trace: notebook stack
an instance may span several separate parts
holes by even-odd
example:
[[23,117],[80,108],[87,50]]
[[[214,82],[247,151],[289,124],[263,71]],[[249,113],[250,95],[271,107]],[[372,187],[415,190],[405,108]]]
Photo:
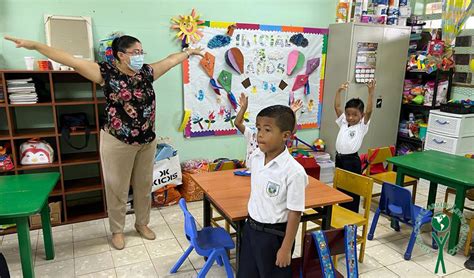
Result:
[[34,104],[38,102],[38,96],[35,89],[35,84],[31,81],[33,81],[31,77],[26,79],[17,79],[7,80],[7,87],[8,87],[7,91],[9,95],[10,104]]

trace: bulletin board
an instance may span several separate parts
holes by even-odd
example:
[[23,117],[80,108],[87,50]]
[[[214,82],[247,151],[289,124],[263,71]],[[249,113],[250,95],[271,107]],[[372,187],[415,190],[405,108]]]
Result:
[[[201,30],[203,39],[189,46],[194,47],[201,47],[215,58],[212,78],[200,64],[201,56],[192,56],[183,63],[184,115],[182,127],[185,137],[232,135],[238,133],[234,123],[235,117],[240,108],[232,105],[229,96],[231,92],[237,102],[242,92],[248,96],[249,104],[245,117],[246,125],[255,125],[256,115],[265,107],[276,104],[289,105],[292,98],[303,100],[303,106],[298,112],[297,119],[298,129],[319,128],[321,114],[328,29],[225,22],[206,21]],[[244,60],[235,59],[228,51],[234,51],[236,47]],[[226,73],[227,86],[222,86],[222,70]],[[233,32],[227,36],[228,27],[233,25]],[[307,74],[310,67],[312,72]]]

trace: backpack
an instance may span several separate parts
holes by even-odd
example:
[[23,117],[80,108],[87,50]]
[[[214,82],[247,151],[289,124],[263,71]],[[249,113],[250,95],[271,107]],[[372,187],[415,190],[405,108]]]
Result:
[[[90,127],[89,122],[85,113],[81,112],[80,113],[62,114],[60,119],[61,133],[64,140],[69,146],[77,150],[85,149],[88,145],[90,134]],[[77,147],[70,142],[70,132],[73,131],[73,132],[79,130],[85,130],[85,143],[81,146]]]
[[50,144],[45,141],[38,138],[33,138],[25,142],[20,145],[21,163],[22,165],[26,165],[47,164],[54,162],[54,151]]

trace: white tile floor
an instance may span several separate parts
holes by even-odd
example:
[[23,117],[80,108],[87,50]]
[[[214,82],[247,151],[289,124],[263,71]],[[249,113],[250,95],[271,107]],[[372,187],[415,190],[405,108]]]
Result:
[[[126,226],[126,248],[120,251],[113,249],[110,244],[111,237],[108,231],[108,220],[104,219],[52,228],[56,255],[54,261],[46,261],[41,231],[31,231],[31,239],[36,277],[168,277],[170,269],[189,245],[183,233],[183,216],[178,206],[152,210],[150,226],[157,234],[157,239],[153,241],[143,240],[133,227],[134,215],[127,215]],[[437,277],[434,273],[436,254],[426,254],[422,249],[415,245],[410,262],[403,259],[411,230],[402,224],[401,231],[397,233],[390,228],[390,223],[386,218],[380,217],[374,240],[368,241],[364,263],[358,265],[361,277]],[[22,277],[16,234],[0,237],[0,250],[6,257],[12,277]],[[474,271],[466,270],[463,265],[466,259],[461,253],[455,256],[445,255],[446,277],[474,277]],[[201,257],[193,253],[173,277],[196,277],[204,262]],[[190,211],[196,218],[198,223],[202,223],[202,202],[188,203]],[[416,203],[425,207],[428,193],[428,187],[420,183]],[[226,277],[224,269],[214,265],[207,277]],[[338,268],[345,273],[344,257],[339,257]],[[437,201],[442,201],[445,189],[441,186],[438,190]],[[295,253],[300,251],[300,236],[298,234]],[[424,232],[423,238],[428,244],[431,240],[429,234]],[[374,198],[373,209],[377,206],[378,198]],[[381,191],[377,185],[374,191]]]

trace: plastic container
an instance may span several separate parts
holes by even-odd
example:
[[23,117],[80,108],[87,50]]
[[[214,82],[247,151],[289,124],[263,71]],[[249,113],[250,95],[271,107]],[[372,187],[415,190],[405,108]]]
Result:
[[440,110],[443,112],[458,114],[469,114],[474,113],[474,105],[465,104],[457,103],[448,103],[444,104],[441,104]]
[[429,125],[425,124],[419,124],[419,137],[423,142],[425,138],[426,137],[427,127]]

